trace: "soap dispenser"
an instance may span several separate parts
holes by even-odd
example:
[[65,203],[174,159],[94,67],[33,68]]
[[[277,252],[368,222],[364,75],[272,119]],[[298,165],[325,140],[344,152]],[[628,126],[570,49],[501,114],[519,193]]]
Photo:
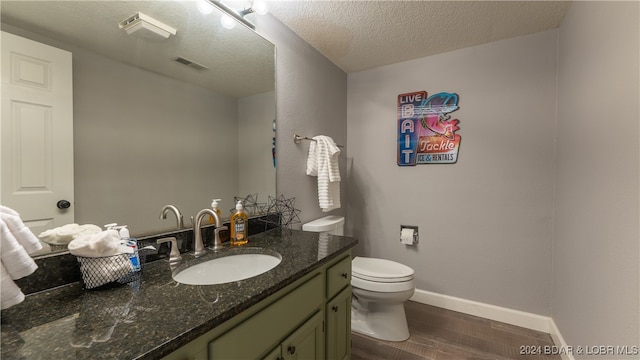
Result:
[[126,224],[122,226],[114,226],[119,229],[119,235],[122,241],[124,241],[126,246],[133,248],[133,253],[129,254],[128,255],[135,272],[141,270],[141,266],[138,252],[137,239],[131,237]]
[[243,207],[241,199],[236,203],[236,209],[235,213],[231,216],[230,221],[230,241],[231,245],[242,245],[247,244],[248,240],[248,216]]
[[[221,202],[221,199],[213,199],[211,205],[212,211],[213,211],[217,214],[219,219],[223,219],[221,217],[221,211],[219,207],[219,203]],[[209,223],[211,224],[215,224],[215,220],[213,216],[209,215]]]

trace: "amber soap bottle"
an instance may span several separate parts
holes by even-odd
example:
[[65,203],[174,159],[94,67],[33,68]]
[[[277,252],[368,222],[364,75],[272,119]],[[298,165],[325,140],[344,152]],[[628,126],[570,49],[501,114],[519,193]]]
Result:
[[235,213],[231,215],[230,222],[230,241],[232,246],[243,245],[248,243],[248,216],[244,209],[241,201],[238,201],[236,205],[236,209]]

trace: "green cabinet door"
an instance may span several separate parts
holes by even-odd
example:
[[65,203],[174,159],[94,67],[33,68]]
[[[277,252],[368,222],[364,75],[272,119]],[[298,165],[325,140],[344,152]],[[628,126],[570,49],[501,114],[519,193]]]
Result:
[[351,349],[351,286],[348,286],[337,295],[330,301],[326,304],[326,358],[334,360],[346,360],[350,359]]
[[277,347],[266,356],[261,360],[283,360],[281,353],[281,345],[278,345]]
[[297,327],[304,326],[306,320],[319,309],[322,309],[323,299],[323,287],[324,277],[320,273],[242,323],[210,342],[208,346],[209,352],[209,359],[217,360],[238,359],[259,359],[277,344]]
[[325,337],[323,329],[324,316],[323,311],[318,311],[316,314],[302,325],[281,344],[282,356],[283,360],[324,360]]

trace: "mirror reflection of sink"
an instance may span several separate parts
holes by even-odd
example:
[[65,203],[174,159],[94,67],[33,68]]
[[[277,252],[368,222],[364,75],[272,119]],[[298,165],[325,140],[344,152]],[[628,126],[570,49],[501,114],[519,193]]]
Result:
[[276,267],[282,260],[280,254],[273,252],[269,253],[238,253],[207,260],[188,267],[182,270],[177,269],[172,276],[176,282],[189,285],[210,285],[227,283],[247,279],[264,273]]

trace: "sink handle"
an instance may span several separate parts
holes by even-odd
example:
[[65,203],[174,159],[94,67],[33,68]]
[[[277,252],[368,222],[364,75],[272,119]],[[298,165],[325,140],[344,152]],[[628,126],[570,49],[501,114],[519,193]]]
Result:
[[222,244],[219,233],[223,230],[228,230],[228,226],[217,226],[214,231],[214,242],[213,246],[208,249],[210,249],[216,251],[220,250],[223,247]]
[[170,264],[174,264],[180,262],[182,259],[177,245],[177,241],[175,237],[170,237],[166,238],[160,239],[157,241],[158,245],[159,245],[163,243],[170,243],[170,251],[169,262]]

